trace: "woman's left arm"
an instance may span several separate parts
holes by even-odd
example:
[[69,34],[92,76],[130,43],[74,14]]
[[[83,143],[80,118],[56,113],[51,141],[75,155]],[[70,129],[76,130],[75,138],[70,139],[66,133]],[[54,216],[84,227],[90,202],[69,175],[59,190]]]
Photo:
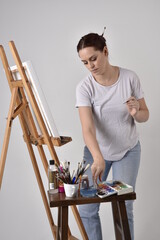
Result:
[[134,97],[130,97],[132,98],[128,99],[127,104],[126,102],[127,106],[129,112],[136,121],[140,123],[142,122],[146,122],[149,118],[149,111],[148,109],[144,98],[136,100],[136,98]]

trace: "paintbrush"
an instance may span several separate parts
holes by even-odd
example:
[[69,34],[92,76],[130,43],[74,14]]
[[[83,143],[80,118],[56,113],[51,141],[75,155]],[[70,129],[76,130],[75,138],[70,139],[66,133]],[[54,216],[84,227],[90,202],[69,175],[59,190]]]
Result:
[[90,164],[86,164],[88,165],[84,168],[82,168],[75,180],[75,183],[80,179],[78,178],[83,176],[83,175],[87,170],[90,166]]

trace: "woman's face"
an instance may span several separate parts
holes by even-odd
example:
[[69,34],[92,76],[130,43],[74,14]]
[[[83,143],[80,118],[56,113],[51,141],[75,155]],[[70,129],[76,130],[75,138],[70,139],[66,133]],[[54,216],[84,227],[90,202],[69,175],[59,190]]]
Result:
[[79,52],[79,56],[81,59],[81,60],[87,68],[92,74],[93,76],[100,75],[104,74],[108,61],[108,52],[106,47],[104,47],[103,51],[95,50],[94,47],[88,47],[81,49]]

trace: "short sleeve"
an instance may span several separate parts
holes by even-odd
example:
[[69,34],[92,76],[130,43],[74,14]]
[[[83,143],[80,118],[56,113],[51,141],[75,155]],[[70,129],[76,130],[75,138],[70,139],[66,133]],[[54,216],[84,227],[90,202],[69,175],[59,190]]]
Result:
[[91,98],[90,96],[88,87],[84,84],[80,82],[81,83],[77,86],[76,91],[76,106],[77,108],[81,106],[90,106],[91,108]]
[[143,92],[139,77],[138,77],[136,73],[134,73],[132,86],[133,96],[135,96],[136,99],[140,99],[144,97],[144,92]]

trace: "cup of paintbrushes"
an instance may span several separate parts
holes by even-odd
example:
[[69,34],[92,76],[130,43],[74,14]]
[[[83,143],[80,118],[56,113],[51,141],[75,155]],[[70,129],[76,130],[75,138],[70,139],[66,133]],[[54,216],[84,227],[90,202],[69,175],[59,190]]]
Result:
[[78,195],[78,190],[80,190],[81,183],[82,177],[87,170],[89,168],[90,164],[88,164],[85,166],[84,167],[84,163],[80,163],[79,161],[77,171],[73,170],[73,172],[74,173],[70,174],[70,162],[64,162],[66,163],[62,163],[62,166],[58,166],[58,177],[59,181],[63,182],[64,186],[64,190],[67,197],[74,197]]
[[64,188],[66,197],[68,197],[72,198],[77,196],[78,195],[79,183],[75,184],[70,184],[64,183]]

